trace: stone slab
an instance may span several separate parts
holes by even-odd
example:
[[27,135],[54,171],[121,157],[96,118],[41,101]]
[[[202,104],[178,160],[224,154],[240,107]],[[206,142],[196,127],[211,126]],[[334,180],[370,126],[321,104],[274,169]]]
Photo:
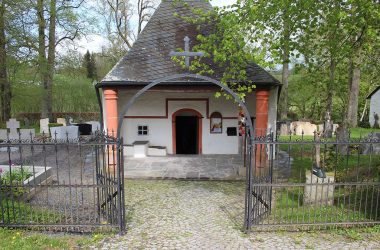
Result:
[[66,139],[70,140],[74,140],[79,138],[79,130],[77,126],[63,126],[59,127],[51,127],[50,130],[52,138],[58,140],[66,140]]
[[8,132],[7,129],[0,129],[0,140],[7,140],[8,137],[7,136]]
[[334,199],[334,191],[335,185],[330,185],[334,183],[334,173],[326,173],[326,178],[319,178],[311,173],[306,173],[306,183],[304,191],[304,204],[311,205],[321,206],[328,205],[333,205]]
[[64,118],[57,118],[57,123],[62,124],[64,126],[68,125],[66,123],[66,119]]
[[33,140],[35,136],[35,129],[20,129],[20,136],[21,140]]
[[47,135],[49,135],[49,125],[48,127],[49,122],[49,118],[43,118],[45,119],[40,119],[40,131],[41,135],[43,133]]
[[313,124],[309,122],[295,121],[290,124],[290,128],[292,132],[292,134],[298,135],[302,135],[303,132],[303,135],[314,135],[314,132],[317,131],[317,125]]
[[100,130],[100,123],[97,121],[89,121],[85,123],[88,124],[92,125],[92,133],[94,134],[95,132]]

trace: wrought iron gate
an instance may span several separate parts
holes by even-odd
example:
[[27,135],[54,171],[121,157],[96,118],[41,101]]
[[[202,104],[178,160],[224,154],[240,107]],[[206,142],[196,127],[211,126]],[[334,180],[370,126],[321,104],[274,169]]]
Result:
[[253,225],[258,223],[270,213],[272,204],[272,187],[268,184],[272,183],[273,171],[273,161],[268,160],[268,155],[274,155],[273,146],[267,147],[267,142],[272,140],[272,136],[254,137],[249,134],[246,138],[246,157],[245,161],[246,173],[246,186],[245,217],[245,229],[250,230]]
[[98,210],[99,216],[105,219],[109,224],[118,226],[121,232],[125,229],[125,209],[124,182],[123,145],[122,140],[108,135],[103,135],[101,139],[104,143],[96,145],[95,151],[96,157],[96,179],[98,186],[97,192],[98,206]]
[[109,136],[105,133],[98,134],[77,139],[57,139],[57,134],[50,137],[44,135],[37,137],[31,135],[30,139],[17,139],[0,141],[0,227],[8,227],[15,228],[20,227],[44,230],[79,232],[91,232],[95,230],[115,230],[123,231],[125,227],[124,186],[124,173],[122,140]]

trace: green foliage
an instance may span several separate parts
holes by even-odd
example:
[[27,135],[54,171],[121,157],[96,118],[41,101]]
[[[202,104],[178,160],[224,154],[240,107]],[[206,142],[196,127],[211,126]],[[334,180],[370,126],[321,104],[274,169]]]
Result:
[[49,123],[48,126],[49,128],[54,127],[60,127],[64,125],[60,123]]
[[90,54],[90,53],[87,49],[87,51],[83,58],[83,65],[86,70],[87,74],[87,78],[89,78],[93,80],[97,80],[97,74],[95,57],[94,53]]
[[[32,176],[32,173],[31,173],[27,170],[23,168],[19,168],[21,169],[12,169],[12,171],[7,171],[1,174],[0,177],[0,184],[5,186],[0,187],[0,195],[3,196],[12,196],[17,197],[23,195],[27,190],[23,187],[23,183],[22,182]],[[11,187],[7,187],[8,185],[13,186]]]
[[106,236],[101,234],[85,235],[59,234],[49,233],[39,233],[16,229],[8,229],[0,228],[0,238],[2,239],[0,242],[0,249],[7,250],[11,250],[20,249],[27,250],[68,249],[80,249],[85,248],[86,250],[88,246],[95,244]]

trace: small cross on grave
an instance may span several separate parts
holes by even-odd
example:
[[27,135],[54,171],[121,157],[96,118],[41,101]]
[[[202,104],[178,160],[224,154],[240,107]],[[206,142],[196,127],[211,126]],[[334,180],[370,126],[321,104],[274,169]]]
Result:
[[185,36],[184,40],[185,44],[185,48],[184,52],[177,52],[171,51],[169,55],[173,57],[176,56],[184,56],[185,58],[185,67],[188,68],[190,67],[190,57],[194,57],[198,56],[200,57],[204,56],[204,53],[202,52],[191,52],[190,49],[190,44],[189,46],[190,38],[187,36]]
[[20,122],[15,119],[10,119],[10,120],[6,122],[6,127],[9,129],[10,133],[11,134],[17,134],[18,132],[19,127],[20,129]]

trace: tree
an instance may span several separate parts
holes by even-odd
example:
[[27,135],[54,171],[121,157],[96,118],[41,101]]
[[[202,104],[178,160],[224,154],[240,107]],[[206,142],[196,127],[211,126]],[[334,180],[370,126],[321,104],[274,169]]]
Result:
[[0,4],[0,79],[1,111],[0,120],[4,122],[8,120],[11,116],[11,88],[7,72],[7,52],[6,48],[7,44],[5,19],[7,5],[6,7],[6,1],[2,0]]
[[[83,2],[79,2],[76,6],[74,0],[72,6],[64,0],[57,5],[57,0],[50,0],[49,7],[45,6],[46,0],[37,0],[36,11],[38,23],[38,67],[40,76],[40,80],[43,88],[43,92],[41,110],[41,117],[46,118],[52,118],[52,88],[55,66],[56,48],[61,42],[68,39],[73,41],[79,34],[80,27],[75,24],[77,20],[73,11],[72,10],[80,7]],[[57,37],[57,22],[62,30],[61,36]]]
[[140,34],[142,30],[142,25],[146,22],[148,22],[155,8],[155,4],[153,0],[138,0],[137,4],[138,22],[138,27],[137,34]]
[[92,52],[92,55],[87,49],[87,51],[83,58],[83,66],[86,70],[87,76],[87,78],[93,79],[91,80],[97,79],[96,69],[96,65],[95,56]]

